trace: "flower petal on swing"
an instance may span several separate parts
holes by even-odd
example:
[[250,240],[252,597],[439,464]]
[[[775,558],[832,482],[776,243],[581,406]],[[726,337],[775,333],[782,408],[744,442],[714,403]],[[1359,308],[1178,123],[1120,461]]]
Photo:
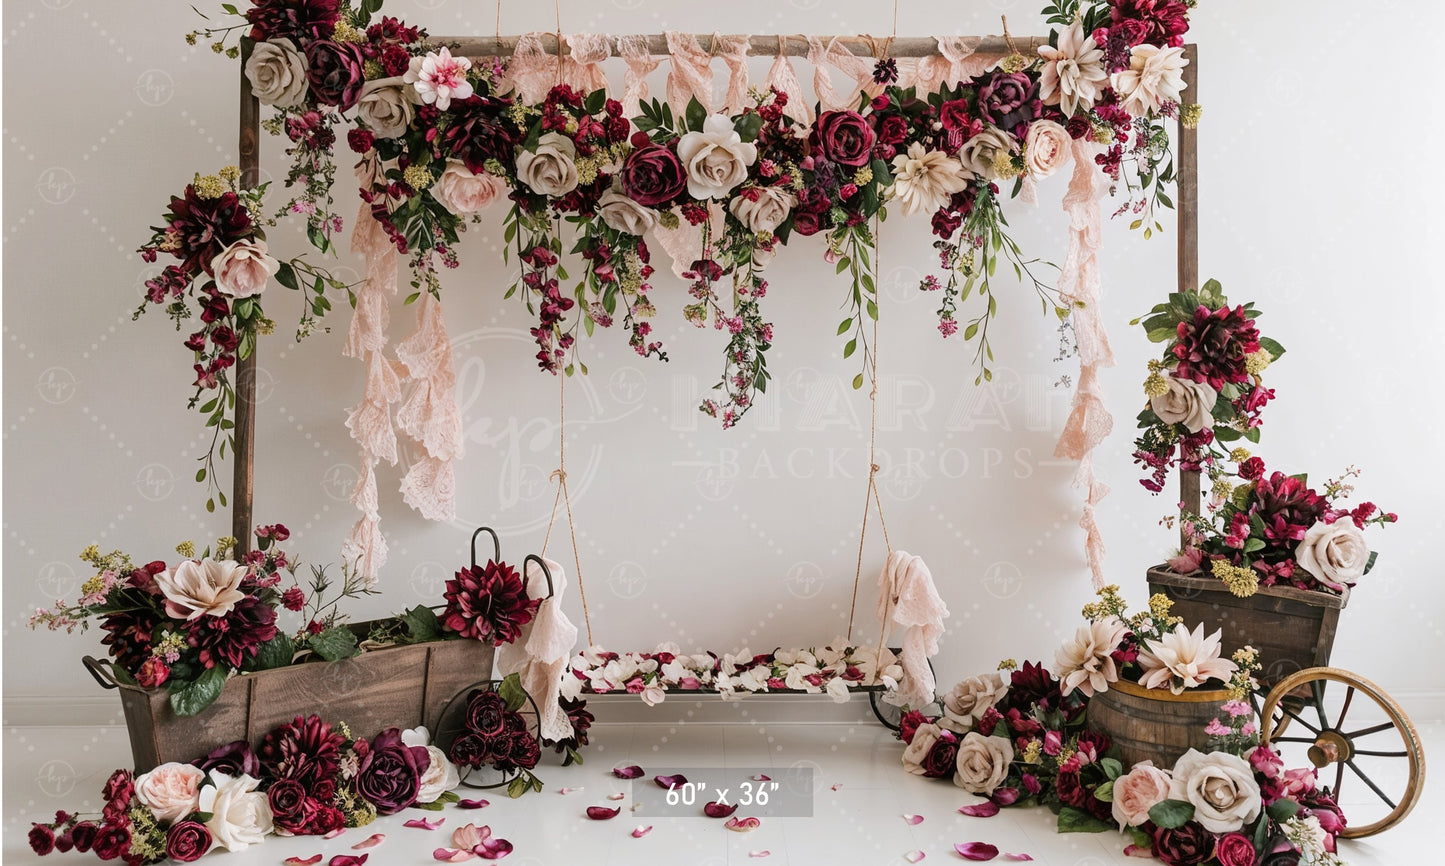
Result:
[[673,775],[659,775],[653,778],[655,782],[660,788],[669,789],[682,786],[688,784],[688,781],[684,775],[679,774]]
[[904,814],[902,816],[906,823],[911,826],[915,826],[923,822],[924,818],[923,816],[914,814]]
[[740,819],[736,818],[730,818],[724,825],[726,829],[737,832],[750,832],[761,826],[761,822],[759,818],[753,817],[745,817]]
[[433,853],[434,860],[445,862],[462,862],[471,859],[476,856],[472,851],[460,849],[444,848],[436,848]]
[[925,853],[921,850],[916,850],[908,852],[904,855],[904,859],[911,864],[915,864],[925,859]]
[[642,838],[651,833],[653,829],[653,825],[640,825],[631,832],[632,838]]
[[725,818],[731,816],[738,808],[738,804],[722,804],[716,801],[710,801],[703,808],[704,813],[707,817],[714,818]]
[[983,862],[995,859],[999,853],[999,849],[992,844],[979,842],[955,843],[955,850],[966,860]]
[[405,827],[433,831],[441,827],[446,819],[443,817],[432,821],[425,818],[416,818],[405,821],[403,825]]
[[378,833],[371,836],[366,839],[351,846],[353,850],[362,850],[372,848],[380,844],[386,840],[386,834]]
[[592,806],[587,808],[586,813],[587,817],[594,820],[605,820],[613,818],[620,814],[621,808],[611,809],[601,806]]
[[645,771],[640,766],[634,765],[625,767],[615,768],[612,770],[614,776],[623,779],[637,779],[644,775]]
[[464,809],[477,809],[484,808],[490,805],[489,801],[485,799],[461,799],[456,804],[457,808]]
[[997,815],[1000,810],[999,804],[991,800],[989,800],[979,803],[960,807],[957,811],[961,814],[972,817],[991,817]]

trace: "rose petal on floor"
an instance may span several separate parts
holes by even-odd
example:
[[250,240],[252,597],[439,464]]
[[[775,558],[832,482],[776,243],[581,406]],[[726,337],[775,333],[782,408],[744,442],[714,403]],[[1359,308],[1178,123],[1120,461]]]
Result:
[[290,857],[283,861],[283,866],[314,866],[319,863],[324,858],[320,853],[308,858]]
[[925,859],[925,853],[921,850],[915,850],[905,854],[904,857],[910,864],[915,864]]
[[906,823],[911,826],[915,826],[923,822],[923,816],[914,814],[904,814],[902,816]]
[[615,817],[621,812],[620,808],[611,809],[601,806],[592,806],[587,808],[586,813],[587,817],[594,820],[607,820]]
[[1000,806],[991,800],[980,803],[961,807],[957,810],[961,814],[972,817],[991,817],[997,815],[1000,811]]
[[492,860],[499,860],[509,855],[514,849],[513,845],[508,840],[497,838],[490,838],[490,829],[485,827],[487,831],[481,843],[473,848],[473,852],[483,859]]
[[765,774],[756,774],[751,777],[752,781],[771,781],[771,777]]
[[831,790],[836,792],[842,788],[842,783],[836,783],[831,786]]
[[675,787],[679,787],[687,784],[687,780],[685,776],[680,773],[675,775],[659,775],[654,778],[655,783],[661,788],[668,789]]
[[618,793],[609,794],[607,797],[608,800],[615,801],[619,801],[625,799],[626,794],[622,792],[616,792]]
[[1033,861],[1034,858],[1025,853],[1005,853],[1003,856],[1004,859],[1016,861]]
[[966,843],[958,843],[954,846],[957,853],[965,859],[972,861],[987,861],[995,859],[999,853],[998,848],[992,844],[979,842],[970,842]]
[[385,841],[386,835],[381,833],[377,833],[360,842],[353,845],[351,850],[362,850],[375,847]]
[[1133,844],[1128,844],[1124,850],[1126,856],[1142,858],[1153,858],[1153,854],[1150,848],[1138,846]]
[[462,862],[471,859],[476,856],[473,852],[467,850],[447,848],[436,848],[433,853],[434,860],[445,862]]
[[735,813],[739,805],[733,804],[723,805],[716,801],[711,801],[705,805],[703,811],[706,816],[712,818],[725,818]]
[[736,818],[730,818],[724,825],[726,829],[736,832],[750,832],[758,828],[761,824],[760,819],[755,817],[745,817],[740,819]]
[[642,777],[645,771],[640,766],[634,765],[616,768],[612,770],[613,775],[622,779],[634,779]]
[[333,839],[345,833],[346,828],[342,827],[328,832],[329,833],[324,834],[322,838],[328,840]]
[[771,851],[765,850],[757,850],[749,851],[748,857],[756,859],[770,857]]
[[367,862],[369,855],[363,854],[357,856],[340,854],[332,857],[328,862],[328,866],[361,866]]
[[441,827],[446,820],[444,817],[435,819],[434,821],[423,818],[410,819],[404,822],[404,827],[428,830],[433,831]]
[[489,801],[485,799],[460,799],[456,805],[460,809],[477,809],[484,808],[490,805]]
[[643,838],[652,832],[653,828],[651,825],[640,825],[631,832],[632,838]]
[[583,787],[564,787],[559,789],[558,793],[564,795],[585,790]]

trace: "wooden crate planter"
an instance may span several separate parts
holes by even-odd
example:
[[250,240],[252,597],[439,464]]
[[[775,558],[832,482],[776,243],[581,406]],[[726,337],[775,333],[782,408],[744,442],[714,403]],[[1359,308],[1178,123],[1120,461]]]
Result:
[[1165,593],[1174,603],[1172,614],[1183,617],[1185,624],[1204,623],[1207,632],[1222,629],[1222,650],[1226,656],[1246,644],[1259,650],[1262,669],[1257,678],[1265,688],[1300,669],[1328,666],[1339,617],[1348,601],[1348,593],[1338,594],[1303,590],[1291,587],[1261,587],[1254,595],[1243,598],[1232,595],[1222,581],[1203,574],[1179,575],[1160,565],[1146,572],[1151,593]]
[[1221,689],[1190,689],[1177,696],[1166,689],[1147,689],[1128,681],[1111,683],[1108,691],[1097,693],[1088,703],[1086,714],[1089,727],[1110,735],[1126,767],[1144,760],[1151,760],[1156,767],[1172,768],[1179,757],[1192,748],[1203,750],[1211,737],[1203,732],[1210,721],[1221,714],[1221,705],[1229,700],[1229,691]]
[[[87,656],[85,665],[103,686],[120,690],[136,772],[144,772],[165,761],[192,761],[219,746],[244,738],[255,746],[268,732],[299,715],[317,714],[329,722],[346,722],[357,736],[368,736],[390,727],[410,728],[423,724],[435,731],[443,710],[457,693],[491,676],[494,648],[476,640],[449,640],[376,649],[335,663],[310,662],[229,678],[218,700],[193,718],[175,716],[165,689],[149,690],[113,681],[106,666]],[[364,631],[370,624],[357,624]]]

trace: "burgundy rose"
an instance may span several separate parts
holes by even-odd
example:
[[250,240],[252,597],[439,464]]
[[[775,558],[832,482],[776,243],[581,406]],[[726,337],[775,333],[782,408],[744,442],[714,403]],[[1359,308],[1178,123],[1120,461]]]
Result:
[[194,862],[206,854],[212,843],[212,835],[205,825],[196,821],[182,821],[173,825],[166,834],[165,854],[171,859],[180,862]]
[[906,140],[908,131],[908,122],[902,117],[895,114],[883,115],[876,123],[876,130],[877,142],[882,145],[898,146]]
[[353,43],[340,43],[325,39],[318,39],[309,42],[305,47],[307,62],[307,76],[311,91],[322,104],[335,106],[344,112],[354,107],[365,79],[363,71],[364,57],[359,46]]
[[108,779],[101,794],[108,804],[120,804],[123,810],[128,804],[134,793],[134,778],[129,770],[116,770]]
[[505,726],[504,718],[507,712],[505,701],[494,691],[478,689],[469,696],[466,720],[466,726],[469,731],[482,736],[493,737],[502,733]]
[[99,832],[91,848],[100,860],[112,860],[126,855],[129,851],[131,839],[131,834],[128,827],[117,824],[106,824]]
[[623,191],[636,202],[646,207],[654,207],[668,203],[677,197],[686,187],[686,173],[676,153],[670,148],[655,144],[649,144],[629,152],[619,174]]
[[33,823],[27,839],[32,849],[37,855],[44,856],[50,854],[55,848],[55,835],[53,829],[46,824]]
[[487,738],[477,734],[467,733],[458,737],[451,745],[448,750],[448,757],[452,762],[460,767],[480,768],[491,760],[488,747]]
[[1239,833],[1227,833],[1217,840],[1214,856],[1219,862],[1219,866],[1255,866],[1257,859],[1253,842],[1247,837]]
[[911,743],[918,727],[930,721],[921,711],[911,710],[901,716],[899,733],[901,739],[906,745]]
[[193,762],[194,765],[207,772],[218,771],[232,777],[243,775],[258,777],[261,772],[261,764],[246,740],[239,740],[216,748],[206,756]]
[[1212,856],[1214,845],[1214,837],[1197,822],[1190,821],[1180,827],[1172,829],[1156,828],[1152,841],[1152,849],[1154,856],[1162,861],[1168,866],[1196,866],[1205,862]]
[[306,787],[294,779],[283,779],[274,783],[267,792],[268,803],[272,811],[275,825],[294,834],[298,832],[305,826],[308,816],[307,812],[308,798]]
[[1027,126],[1043,112],[1042,103],[1038,96],[1038,82],[1025,73],[1008,73],[1000,70],[992,73],[984,81],[978,92],[979,111],[990,123],[1022,139]]
[[149,657],[135,674],[136,683],[143,688],[150,689],[158,688],[168,680],[170,675],[170,667],[159,657]]
[[963,99],[945,101],[940,108],[939,118],[946,130],[971,130],[977,125],[977,121],[969,110],[968,100]]
[[356,780],[356,792],[373,804],[381,814],[392,814],[415,803],[421,775],[429,767],[430,757],[425,747],[409,747],[402,742],[400,728],[391,728],[371,740],[369,752],[361,761]]
[[519,768],[529,770],[535,768],[540,758],[540,747],[538,741],[529,733],[520,733],[512,739],[508,762]]
[[795,212],[793,216],[794,229],[799,235],[808,236],[816,234],[822,227],[822,219],[820,213],[799,210]]
[[853,167],[861,167],[868,162],[877,137],[868,122],[855,111],[827,111],[819,116],[810,137],[810,148],[832,162]]
[[70,834],[75,850],[82,853],[89,851],[93,846],[100,828],[95,824],[89,821],[83,821],[78,823],[71,829]]
[[446,627],[464,637],[487,641],[496,647],[515,641],[520,635],[521,627],[530,622],[540,604],[540,599],[529,599],[522,578],[509,564],[489,562],[484,566],[474,566],[457,571],[455,578],[446,582],[445,598],[447,605],[441,619]]
[[1092,125],[1086,115],[1074,115],[1067,120],[1066,129],[1072,139],[1077,140],[1083,139],[1092,132]]
[[1056,779],[1056,792],[1061,802],[1065,805],[1077,808],[1085,808],[1091,795],[1083,789],[1080,774],[1076,771],[1067,771],[1061,770]]
[[507,710],[503,715],[504,731],[509,734],[517,734],[525,732],[528,726],[524,717],[518,712]]
[[199,651],[200,662],[208,669],[220,664],[233,668],[239,668],[247,661],[255,657],[261,645],[276,637],[276,610],[254,596],[246,596],[235,604],[231,612],[224,616],[203,615],[187,623],[187,643]]
[[940,778],[951,777],[955,772],[960,741],[949,732],[943,732],[936,741],[921,763],[925,777],[934,778]]

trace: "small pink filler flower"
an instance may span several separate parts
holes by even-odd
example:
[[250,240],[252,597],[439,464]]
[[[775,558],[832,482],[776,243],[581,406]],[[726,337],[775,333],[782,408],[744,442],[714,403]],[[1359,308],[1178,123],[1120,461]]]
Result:
[[448,110],[452,99],[465,100],[473,96],[473,87],[467,79],[467,73],[471,67],[471,61],[464,57],[453,57],[447,47],[441,47],[438,51],[429,53],[422,57],[412,58],[410,67],[404,76],[404,81],[413,85],[423,104],[434,104],[440,110]]

